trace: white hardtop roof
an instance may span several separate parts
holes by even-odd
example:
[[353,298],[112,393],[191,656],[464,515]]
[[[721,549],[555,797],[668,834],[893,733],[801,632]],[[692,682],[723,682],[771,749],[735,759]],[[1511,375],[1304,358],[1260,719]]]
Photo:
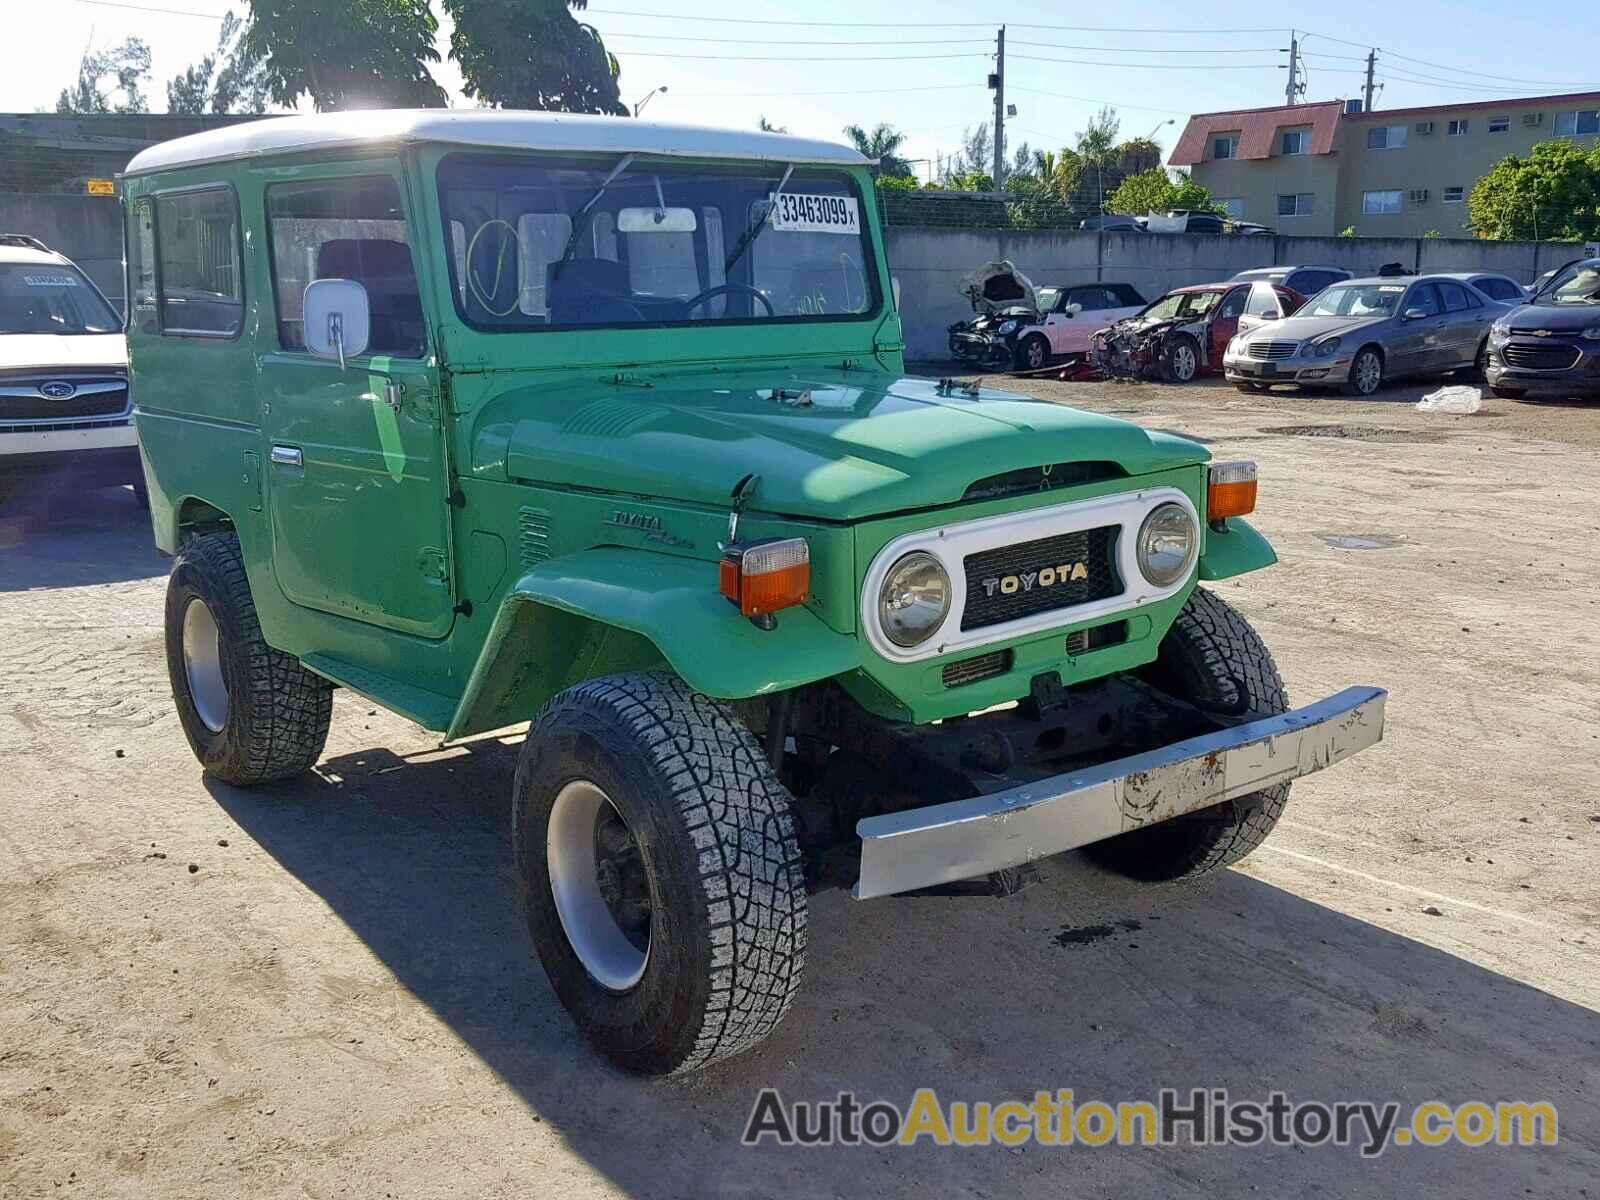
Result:
[[140,152],[124,169],[127,176],[243,157],[271,156],[324,149],[431,142],[474,147],[572,152],[629,153],[859,166],[869,161],[854,149],[833,143],[788,135],[592,115],[527,111],[426,109],[420,110],[371,110],[263,119],[173,139]]
[[69,262],[65,257],[53,251],[42,251],[31,248],[0,244],[0,263],[22,263],[59,266]]

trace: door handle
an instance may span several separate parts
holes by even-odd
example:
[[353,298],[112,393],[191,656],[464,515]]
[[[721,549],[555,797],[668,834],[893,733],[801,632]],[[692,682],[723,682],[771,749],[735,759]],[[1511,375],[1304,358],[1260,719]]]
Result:
[[303,453],[301,448],[274,444],[270,452],[270,460],[273,465],[299,467],[303,467]]

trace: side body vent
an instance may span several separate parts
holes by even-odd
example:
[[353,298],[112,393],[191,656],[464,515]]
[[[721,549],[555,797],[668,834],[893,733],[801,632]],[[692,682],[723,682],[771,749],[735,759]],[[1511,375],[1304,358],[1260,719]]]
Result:
[[523,565],[530,568],[545,561],[551,556],[550,539],[550,514],[546,510],[523,506],[519,511],[519,544],[520,558]]

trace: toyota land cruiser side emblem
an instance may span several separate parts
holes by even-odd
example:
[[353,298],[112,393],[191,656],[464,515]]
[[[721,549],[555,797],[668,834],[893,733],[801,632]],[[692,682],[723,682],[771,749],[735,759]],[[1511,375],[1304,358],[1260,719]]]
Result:
[[1087,565],[1082,560],[1072,563],[1046,567],[1033,571],[999,577],[986,578],[981,581],[986,597],[992,597],[998,592],[1005,595],[1030,592],[1035,587],[1046,588],[1069,582],[1088,579]]
[[37,389],[41,395],[47,398],[57,400],[64,400],[73,397],[76,393],[77,389],[75,385],[67,381],[61,380],[54,380],[40,384]]

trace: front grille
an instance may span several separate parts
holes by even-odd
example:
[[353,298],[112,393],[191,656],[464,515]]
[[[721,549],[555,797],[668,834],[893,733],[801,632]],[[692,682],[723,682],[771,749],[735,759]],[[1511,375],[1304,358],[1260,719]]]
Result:
[[1295,341],[1271,341],[1253,341],[1246,344],[1245,350],[1248,357],[1261,360],[1281,360],[1293,357],[1300,343]]
[[[129,408],[126,378],[114,375],[79,376],[68,374],[35,374],[9,373],[0,378],[0,421],[48,423],[120,415]],[[61,399],[50,398],[39,391],[39,387],[53,382],[69,383],[80,390],[74,395]]]
[[970,684],[1005,673],[1011,669],[1014,658],[1012,649],[1005,649],[944,665],[942,673],[945,688],[954,688]]
[[[964,632],[1115,596],[1123,589],[1113,562],[1118,526],[1105,526],[1093,529],[1076,531],[968,555],[964,560],[967,594],[961,628]],[[1083,571],[1073,569],[1081,563]]]
[[90,420],[55,423],[0,424],[0,435],[41,433],[70,431],[74,432],[93,429],[128,427],[131,423],[131,417],[106,420]]
[[1539,346],[1522,344],[1512,342],[1501,349],[1502,356],[1509,365],[1526,369],[1563,370],[1575,366],[1581,356],[1581,351],[1574,347],[1566,345]]

